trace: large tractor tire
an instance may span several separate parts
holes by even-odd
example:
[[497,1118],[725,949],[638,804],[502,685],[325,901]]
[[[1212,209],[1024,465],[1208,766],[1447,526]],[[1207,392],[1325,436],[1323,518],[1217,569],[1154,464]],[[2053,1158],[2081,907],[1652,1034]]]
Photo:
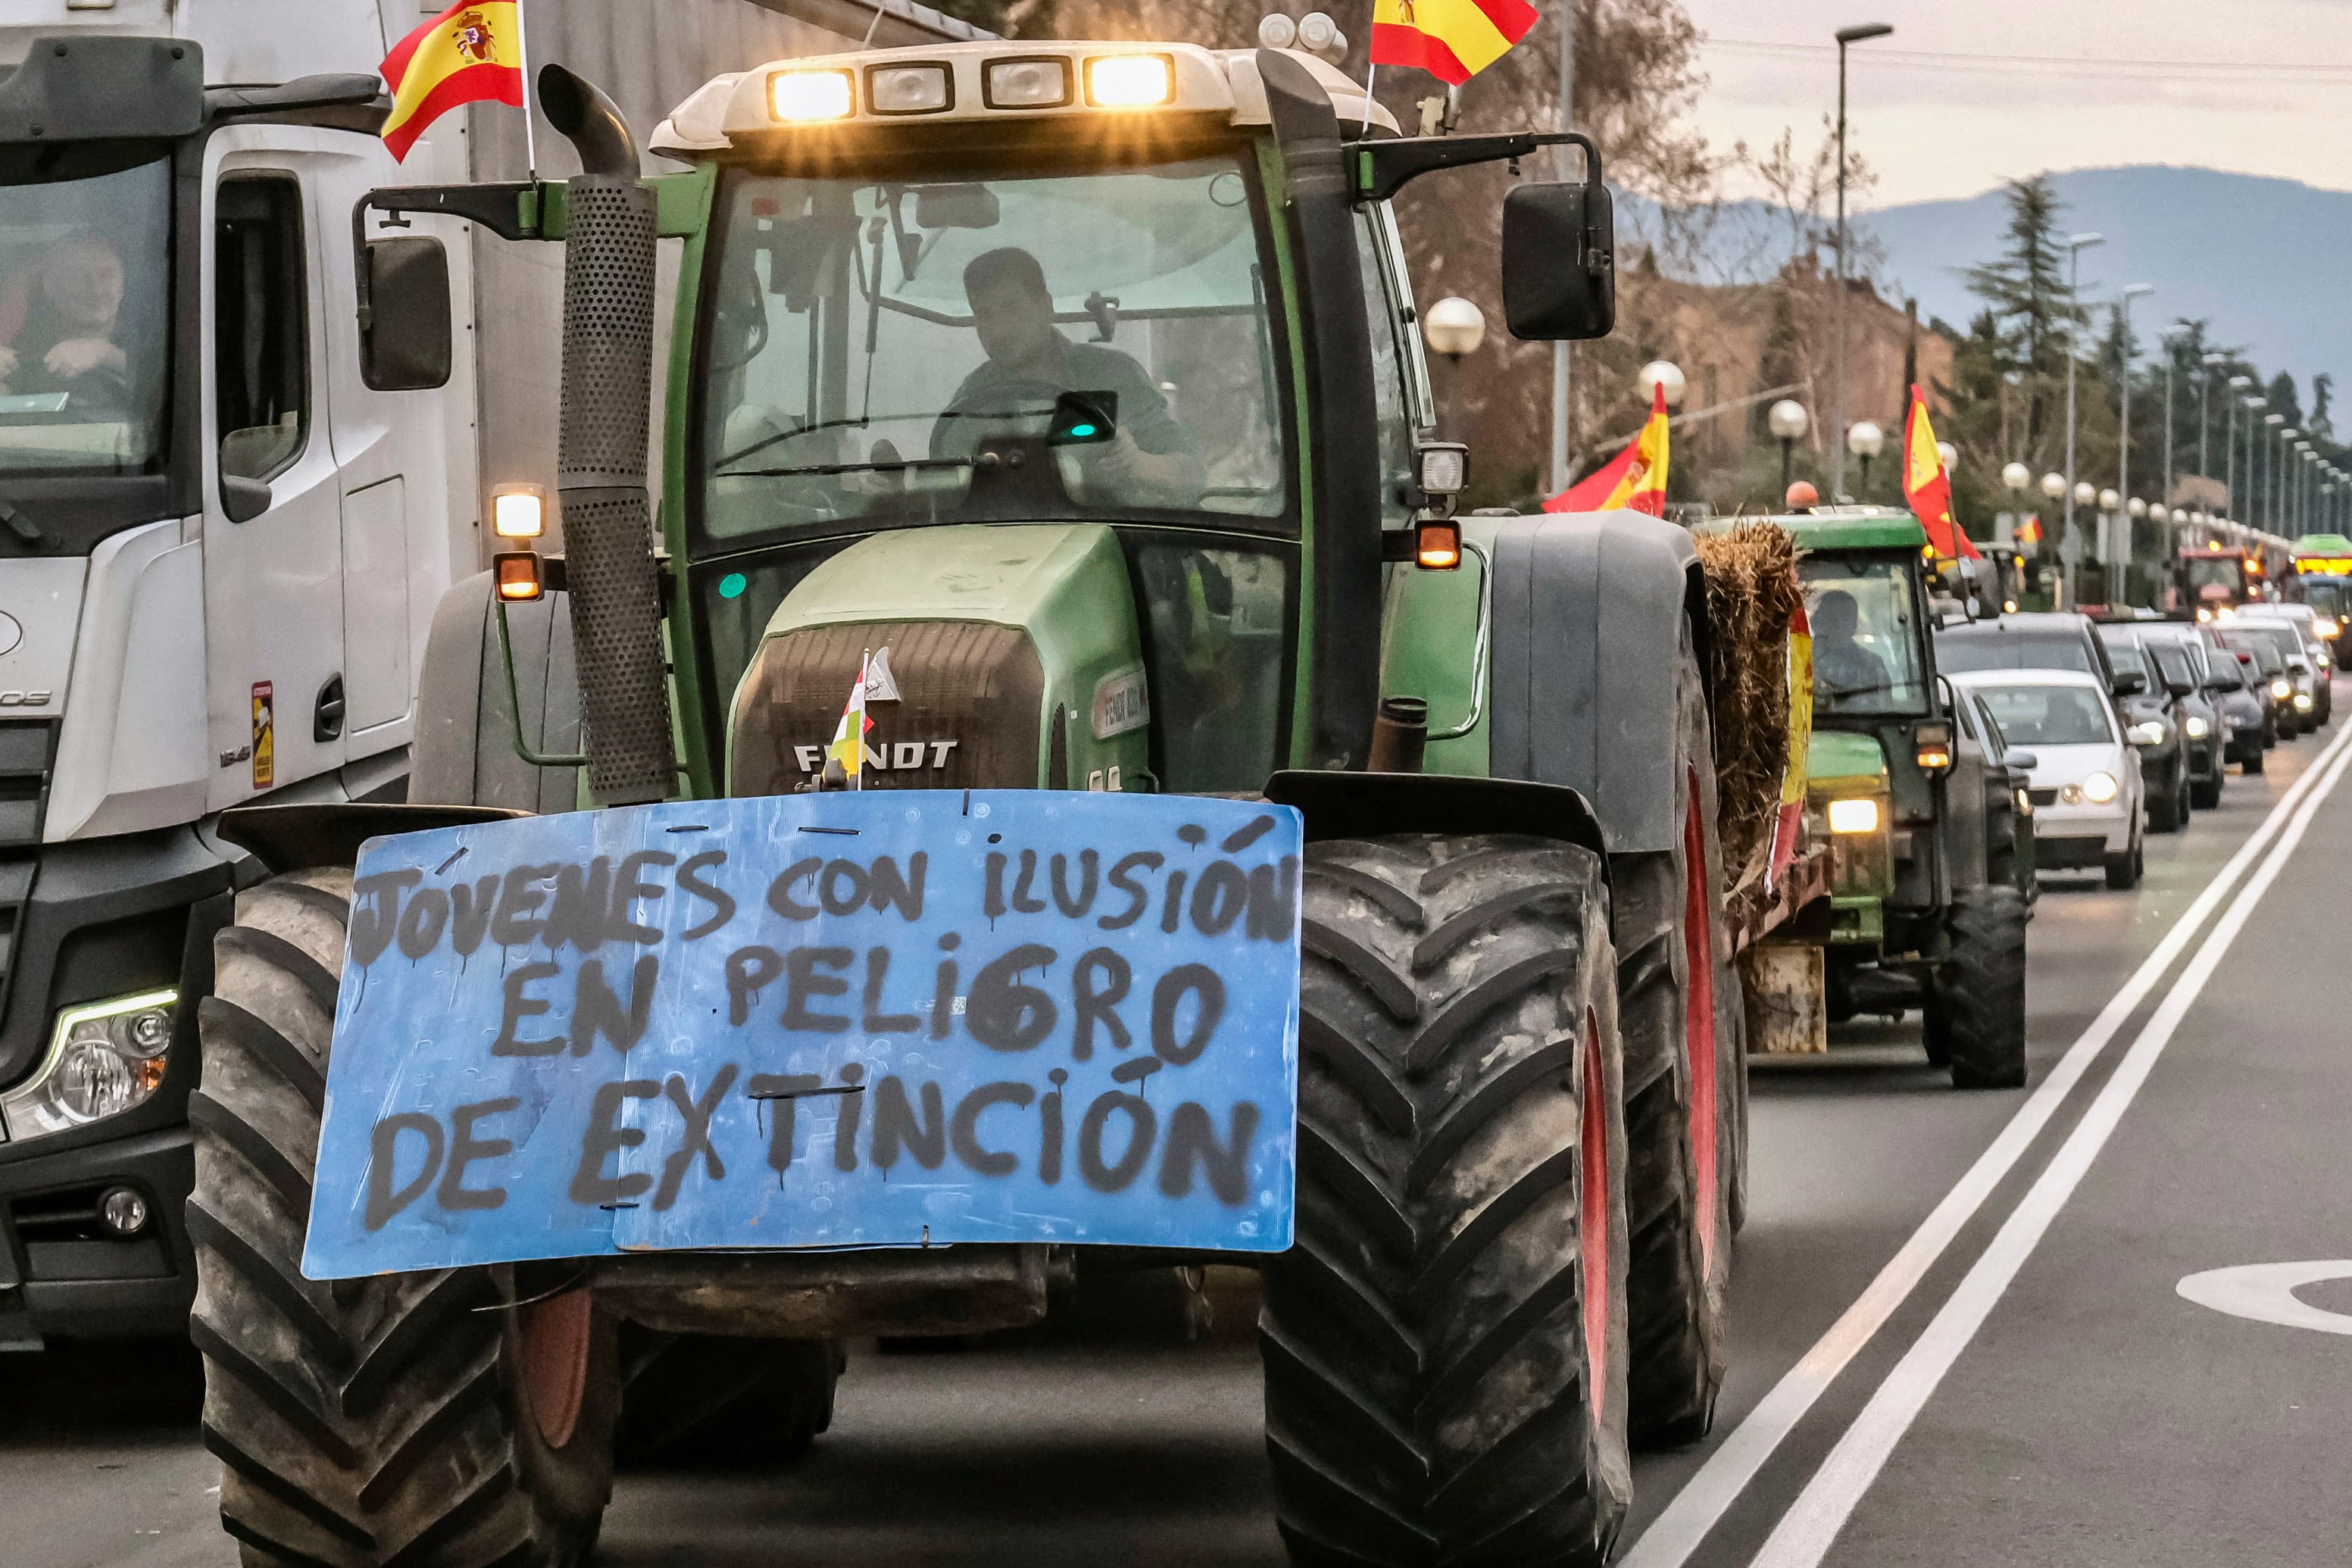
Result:
[[1622,1071],[1607,895],[1598,858],[1576,846],[1523,837],[1402,835],[1310,845],[1306,869],[1297,1244],[1266,1270],[1261,1326],[1267,1430],[1280,1529],[1296,1563],[1366,1568],[1538,1568],[1603,1563],[1628,1508],[1625,1168]]
[[1711,731],[1696,656],[1685,645],[1678,685],[1677,761],[1679,842],[1670,852],[1612,857],[1612,935],[1618,957],[1619,1016],[1625,1064],[1629,1224],[1630,1436],[1636,1447],[1683,1447],[1706,1436],[1727,1362],[1728,1294],[1739,1144],[1739,1089],[1747,1063],[1739,1046],[1738,1001],[1723,905]]
[[622,1326],[622,1393],[615,1453],[624,1465],[678,1460],[726,1464],[777,1464],[802,1455],[830,1425],[842,1359],[836,1347],[825,1342],[666,1333],[629,1324]]
[[2012,1089],[2026,1084],[2026,903],[2014,887],[1990,885],[1957,890],[1947,916],[1948,955],[1934,974],[1930,1002],[1931,1015],[1938,1018],[1952,1083],[1959,1089]]
[[572,1568],[591,1552],[611,1487],[611,1433],[618,1391],[612,1325],[579,1289],[535,1299],[506,1270],[458,1270],[313,1283],[299,1271],[351,894],[349,868],[280,875],[239,895],[236,921],[217,936],[215,994],[200,1003],[203,1073],[188,1111],[196,1133],[196,1183],[187,1213],[197,1245],[198,1289],[191,1332],[206,1363],[203,1439],[222,1462],[221,1516],[247,1564],[341,1568]]

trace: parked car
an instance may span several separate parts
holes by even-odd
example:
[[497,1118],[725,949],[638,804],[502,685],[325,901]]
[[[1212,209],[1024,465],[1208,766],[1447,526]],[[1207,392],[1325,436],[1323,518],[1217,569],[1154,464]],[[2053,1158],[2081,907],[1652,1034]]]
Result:
[[2168,679],[2143,644],[2136,623],[2100,624],[2096,630],[2117,676],[2118,696],[2129,739],[2137,749],[2141,759],[2151,830],[2163,834],[2186,828],[2192,808],[2192,756],[2183,700],[2194,693],[2194,686],[2180,670]]
[[2109,888],[2126,890],[2138,885],[2144,868],[2144,788],[2137,748],[2126,739],[2108,694],[2094,676],[2072,669],[1988,669],[1952,677],[1955,686],[1977,700],[1979,711],[1991,723],[2010,768],[2025,771],[2033,816],[2036,872],[2067,868],[2103,868]]
[[[2189,692],[2178,698],[2190,757],[2191,803],[2195,809],[2213,809],[2221,803],[2230,762],[2239,760],[2235,733],[2237,722],[2215,683],[2215,670],[2205,643],[2191,622],[2141,623],[2136,629],[2141,644],[2155,660],[2168,684],[2187,684]],[[2244,684],[2232,668],[2228,690],[2242,693]],[[2259,708],[2247,700],[2258,728]]]

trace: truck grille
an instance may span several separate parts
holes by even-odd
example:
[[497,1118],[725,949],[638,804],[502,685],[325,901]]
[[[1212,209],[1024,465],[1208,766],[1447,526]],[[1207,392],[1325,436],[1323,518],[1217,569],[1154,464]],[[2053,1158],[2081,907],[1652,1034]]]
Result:
[[1018,628],[984,622],[861,623],[808,627],[764,640],[739,689],[733,718],[728,789],[736,797],[789,793],[817,778],[866,653],[886,647],[901,700],[872,705],[867,788],[1034,787],[1037,786],[1043,667],[1030,637]]

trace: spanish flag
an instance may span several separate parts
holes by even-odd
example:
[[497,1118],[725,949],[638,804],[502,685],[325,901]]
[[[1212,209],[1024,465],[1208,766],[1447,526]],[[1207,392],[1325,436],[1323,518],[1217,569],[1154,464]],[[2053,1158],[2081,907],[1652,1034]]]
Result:
[[1525,37],[1538,20],[1538,13],[1524,0],[1376,0],[1370,42],[1370,63],[1423,68],[1451,85],[1460,85],[1498,59]]
[[2014,542],[2020,550],[2039,550],[2043,541],[2043,528],[2037,514],[2029,514],[2014,528]]
[[1949,480],[1920,390],[1914,385],[1905,447],[1905,491],[1910,507],[1920,521],[1938,560],[1980,559],[1980,552],[1958,526],[1953,517]]
[[381,134],[391,152],[401,160],[430,124],[447,110],[469,101],[494,100],[519,107],[525,103],[521,26],[519,0],[462,0],[405,37],[384,59],[379,70],[394,94],[393,107]]
[[1542,505],[1547,513],[1572,513],[1630,510],[1663,517],[1670,453],[1669,420],[1662,384],[1654,386],[1653,410],[1643,430],[1619,457]]

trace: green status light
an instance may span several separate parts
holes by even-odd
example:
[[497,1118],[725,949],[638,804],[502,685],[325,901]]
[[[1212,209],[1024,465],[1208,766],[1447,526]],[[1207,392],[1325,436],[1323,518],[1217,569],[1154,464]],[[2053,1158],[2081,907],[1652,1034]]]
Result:
[[725,575],[720,582],[719,590],[722,599],[732,600],[740,597],[748,589],[748,578],[743,573],[731,573]]

